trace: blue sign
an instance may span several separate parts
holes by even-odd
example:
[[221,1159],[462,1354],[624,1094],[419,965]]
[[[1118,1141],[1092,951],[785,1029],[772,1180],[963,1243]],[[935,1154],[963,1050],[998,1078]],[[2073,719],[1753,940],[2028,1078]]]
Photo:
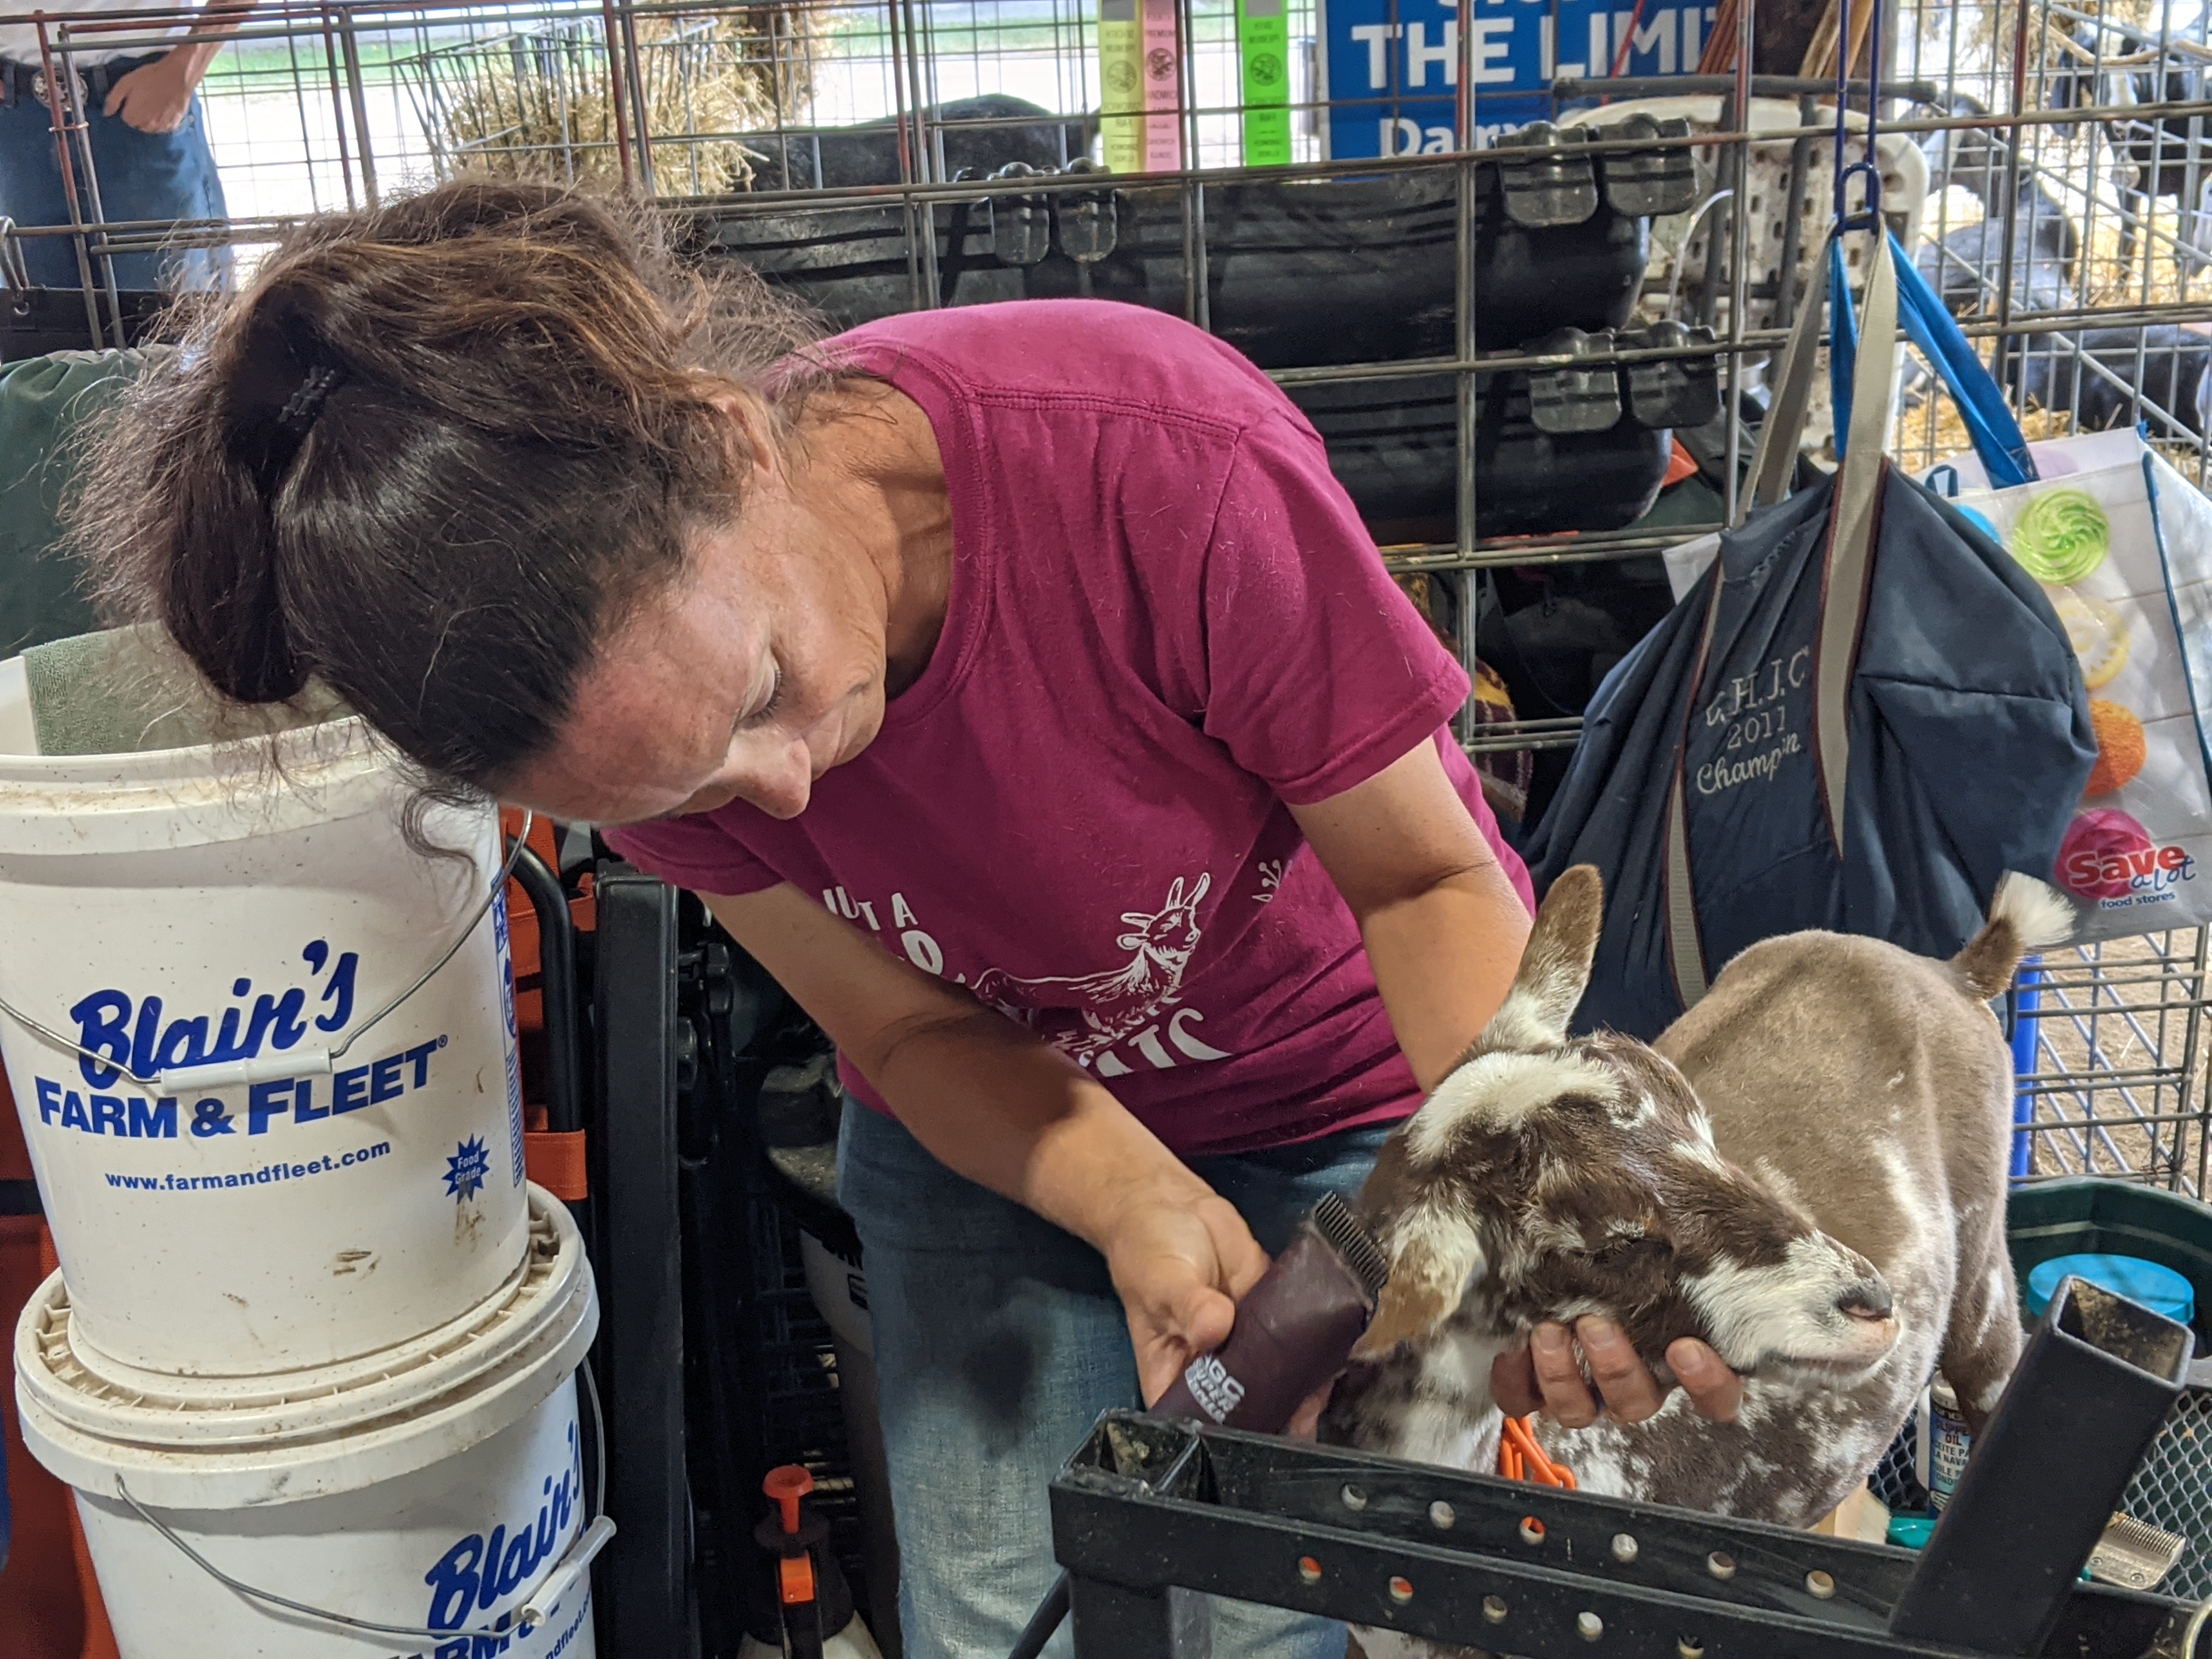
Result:
[[[1487,145],[1501,132],[1552,115],[1549,86],[1554,79],[1693,73],[1715,19],[1715,7],[1694,2],[1617,8],[1605,0],[1472,0],[1467,9],[1477,148]],[[1457,0],[1322,0],[1323,76],[1327,90],[1327,152],[1333,160],[1441,152],[1454,149],[1460,85],[1462,8]]]

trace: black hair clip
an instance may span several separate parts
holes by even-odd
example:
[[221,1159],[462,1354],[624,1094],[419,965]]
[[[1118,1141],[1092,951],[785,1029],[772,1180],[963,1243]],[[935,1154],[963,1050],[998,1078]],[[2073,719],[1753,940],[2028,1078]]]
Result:
[[304,440],[331,392],[344,376],[338,368],[323,365],[309,369],[301,384],[276,415],[276,425],[299,439]]

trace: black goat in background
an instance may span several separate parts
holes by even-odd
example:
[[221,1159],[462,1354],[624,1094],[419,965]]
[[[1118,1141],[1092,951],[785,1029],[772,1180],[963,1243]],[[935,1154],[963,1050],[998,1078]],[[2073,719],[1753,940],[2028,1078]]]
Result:
[[[2154,324],[2142,326],[2065,329],[2015,334],[2003,342],[2002,380],[2009,391],[2045,410],[2075,412],[2080,430],[2104,429],[2147,417],[2154,437],[2203,434],[2212,414],[2212,325]],[[1963,319],[1996,316],[2004,230],[1996,221],[1960,228],[1919,249],[1917,264],[1953,316]],[[2080,302],[2055,257],[2039,248],[2026,226],[2014,227],[2011,277],[2014,317],[2073,313]]]
[[[2144,25],[2077,21],[2068,33],[2080,55],[2060,56],[2045,78],[2045,100],[2051,108],[2125,107],[2205,101],[2212,59],[2205,55],[2212,13],[2197,0],[2175,4],[2167,0]],[[2137,249],[2137,237],[2162,198],[2176,200],[2183,256],[2197,264],[2212,263],[2206,256],[2207,185],[2212,184],[2212,166],[2207,166],[2203,145],[2212,131],[2203,116],[2119,114],[2104,123],[2125,207],[2121,218],[2121,258],[2130,261]]]
[[[2014,157],[2010,136],[2001,128],[1972,127],[1930,132],[1921,142],[1929,163],[1931,193],[1954,185],[1976,198],[1986,215],[1982,222],[1954,229],[1919,249],[1916,262],[1953,317],[1994,319],[2000,291],[2009,283],[2013,319],[2077,312],[2082,240],[2080,229],[2030,156]],[[2163,324],[2133,327],[2097,327],[2017,333],[2002,343],[2002,380],[2015,396],[2051,411],[2073,411],[2080,430],[2104,429],[2147,417],[2155,437],[2203,434],[2212,403],[2212,335],[2196,326]],[[1987,109],[1971,96],[1954,94],[1940,106],[1955,118],[1986,118]],[[2083,72],[2065,95],[2080,97],[2095,77]]]

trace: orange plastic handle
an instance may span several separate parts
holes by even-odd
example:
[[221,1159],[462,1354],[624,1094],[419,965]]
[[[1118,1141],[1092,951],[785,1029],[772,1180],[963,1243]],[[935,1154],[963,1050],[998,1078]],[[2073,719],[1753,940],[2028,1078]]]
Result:
[[1499,1473],[1507,1478],[1529,1480],[1540,1484],[1571,1490],[1578,1489],[1571,1471],[1551,1460],[1535,1439],[1529,1419],[1505,1419],[1500,1444]]
[[[781,1508],[783,1529],[787,1534],[795,1534],[800,1528],[800,1500],[814,1490],[814,1477],[803,1466],[787,1465],[772,1469],[763,1480],[763,1492]],[[808,1594],[811,1595],[810,1569],[810,1583]]]
[[816,1599],[816,1586],[811,1557],[804,1553],[780,1560],[780,1591],[781,1602],[787,1606],[805,1604]]

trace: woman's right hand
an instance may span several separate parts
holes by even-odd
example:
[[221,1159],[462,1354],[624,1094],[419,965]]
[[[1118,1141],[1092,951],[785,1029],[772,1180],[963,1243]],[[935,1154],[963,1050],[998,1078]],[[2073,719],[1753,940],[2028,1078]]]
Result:
[[1175,1382],[1194,1357],[1221,1346],[1235,1322],[1236,1303],[1264,1273],[1270,1261],[1233,1206],[1211,1191],[1198,1196],[1179,1183],[1129,1196],[1118,1206],[1103,1244],[1114,1284],[1125,1309],[1145,1402],[1152,1406]]
[[1105,1257],[1127,1314],[1145,1401],[1155,1402],[1194,1358],[1227,1340],[1238,1298],[1263,1276],[1269,1261],[1234,1207],[1186,1166],[1089,1072],[962,988],[900,959],[787,884],[744,896],[708,896],[707,905],[744,948],[815,1018],[927,1149],[950,1168],[1087,1242]]

